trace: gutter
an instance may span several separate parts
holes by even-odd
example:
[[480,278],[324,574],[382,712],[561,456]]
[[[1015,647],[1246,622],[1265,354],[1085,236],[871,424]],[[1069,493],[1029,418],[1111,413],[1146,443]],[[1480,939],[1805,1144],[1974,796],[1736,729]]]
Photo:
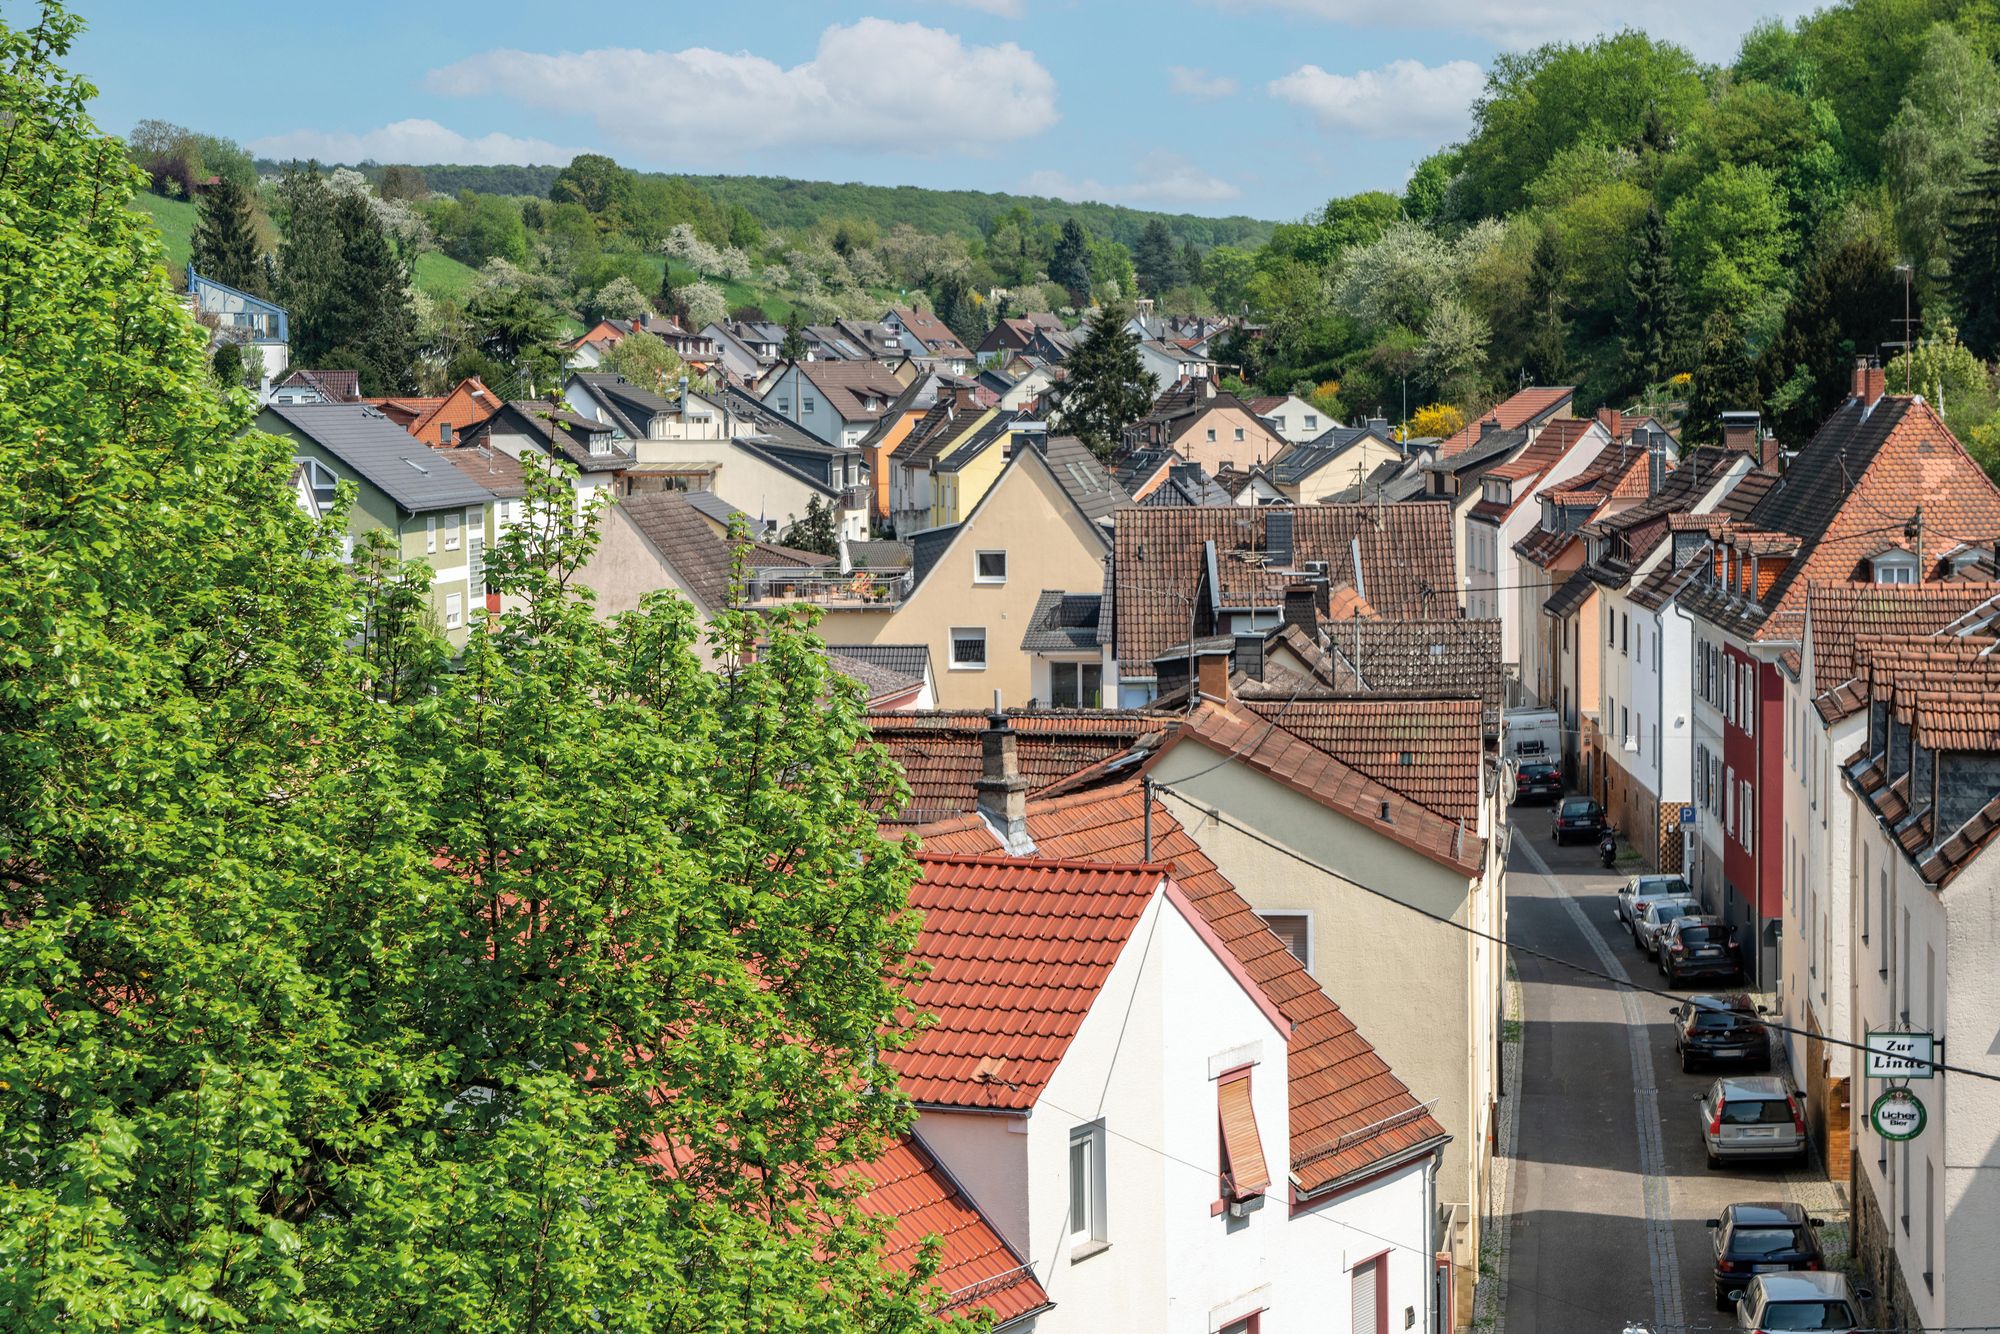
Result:
[[1448,1132],[1390,1157],[1335,1178],[1309,1192],[1301,1190],[1298,1196],[1298,1205],[1304,1207],[1338,1195],[1363,1183],[1439,1153],[1454,1138]]

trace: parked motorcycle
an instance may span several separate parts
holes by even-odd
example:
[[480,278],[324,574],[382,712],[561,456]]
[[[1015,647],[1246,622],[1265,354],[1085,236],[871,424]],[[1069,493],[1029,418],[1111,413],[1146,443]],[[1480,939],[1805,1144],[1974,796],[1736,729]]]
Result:
[[1598,849],[1602,865],[1607,868],[1614,867],[1617,855],[1617,837],[1615,829],[1607,825],[1599,841]]

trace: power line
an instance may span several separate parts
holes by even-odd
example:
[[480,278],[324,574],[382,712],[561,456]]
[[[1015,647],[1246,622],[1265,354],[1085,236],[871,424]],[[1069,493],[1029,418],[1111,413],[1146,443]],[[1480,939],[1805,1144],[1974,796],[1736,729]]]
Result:
[[[1206,811],[1209,817],[1266,847],[1319,872],[1335,876],[1369,894],[1391,902],[1429,920],[1520,953],[1640,993],[1671,1001],[1679,1008],[1688,998],[1660,988],[1647,986],[1478,929],[1417,907],[1401,898],[1336,871],[1232,819],[1188,793],[1177,791],[1177,783],[1154,782],[1153,790],[1172,792]],[[1868,1052],[1867,1045],[1809,1031],[1759,1017],[1768,1030],[1810,1038],[1827,1045]],[[1919,1062],[1934,1070],[2000,1083],[2000,1074],[1934,1060]]]

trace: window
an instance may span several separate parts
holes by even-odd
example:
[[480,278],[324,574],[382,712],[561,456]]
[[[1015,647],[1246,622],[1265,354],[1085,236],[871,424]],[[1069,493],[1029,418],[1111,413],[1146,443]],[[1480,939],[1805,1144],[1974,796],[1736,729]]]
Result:
[[1631,740],[1632,734],[1630,726],[1630,718],[1628,709],[1621,707],[1619,711],[1620,723],[1619,735],[1622,743],[1629,745]]
[[441,446],[450,447],[453,442],[453,423],[447,422],[440,422],[439,430]]
[[1215,428],[1207,428],[1206,433],[1206,441],[1211,443],[1217,441],[1217,434]]
[[1377,1256],[1352,1267],[1351,1271],[1350,1328],[1353,1334],[1388,1334],[1387,1303],[1387,1284],[1384,1272],[1386,1256]]
[[1260,1321],[1261,1311],[1250,1314],[1222,1326],[1218,1334],[1260,1334]]
[[1235,427],[1233,433],[1233,439],[1239,442],[1243,441],[1245,437],[1244,427]]
[[331,469],[314,459],[304,459],[302,463],[314,502],[323,514],[330,510],[336,498],[337,476]]
[[1069,1145],[1069,1233],[1072,1244],[1072,1259],[1082,1258],[1077,1252],[1093,1253],[1107,1243],[1106,1206],[1105,1126],[1103,1120],[1072,1129]]
[[1742,784],[1739,814],[1739,842],[1748,851],[1754,852],[1752,786],[1746,779]]
[[788,417],[792,415],[792,400],[781,395],[778,397],[778,414],[784,417]]
[[975,560],[975,583],[984,584],[1004,584],[1007,579],[1007,553],[1003,550],[976,551]]
[[1261,1196],[1272,1183],[1254,1111],[1251,1077],[1253,1067],[1246,1067],[1221,1075],[1217,1089],[1221,1188],[1224,1201],[1235,1202]]
[[444,539],[444,550],[455,551],[459,549],[461,544],[460,529],[461,519],[458,513],[442,515],[441,521]]
[[1102,708],[1102,663],[1054,662],[1051,666],[1050,705],[1057,708]]
[[1311,917],[1309,913],[1267,913],[1259,912],[1259,916],[1274,935],[1284,943],[1288,951],[1307,969],[1311,969]]
[[986,631],[983,627],[975,628],[955,628],[950,631],[950,668],[956,670],[983,670],[987,664],[986,647]]
[[1755,735],[1755,721],[1754,710],[1757,696],[1756,673],[1755,665],[1746,663],[1743,667],[1742,714],[1741,725],[1746,734]]
[[1316,431],[1318,428],[1318,420],[1316,414],[1304,414],[1304,428],[1309,431]]
[[1619,616],[1620,626],[1620,646],[1621,652],[1629,657],[1630,637],[1629,616],[1621,612]]
[[1884,940],[1881,965],[1877,974],[1884,979],[1888,978],[1890,961],[1893,951],[1892,921],[1890,903],[1890,893],[1886,866],[1878,874],[1881,932]]
[[445,629],[462,628],[464,616],[464,599],[462,594],[452,593],[445,597]]
[[435,515],[426,516],[426,552],[433,554],[437,551],[437,519]]
[[801,410],[802,414],[810,414],[816,412],[816,400],[810,395],[803,395],[801,401]]

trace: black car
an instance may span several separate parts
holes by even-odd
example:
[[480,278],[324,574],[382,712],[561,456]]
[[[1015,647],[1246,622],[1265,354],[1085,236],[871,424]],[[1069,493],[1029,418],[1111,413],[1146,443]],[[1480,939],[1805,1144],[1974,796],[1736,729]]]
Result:
[[1552,835],[1558,846],[1579,837],[1594,841],[1601,836],[1605,828],[1605,811],[1598,802],[1585,798],[1573,797],[1562,800],[1557,808],[1552,825]]
[[1772,1065],[1768,1030],[1757,1017],[1763,1011],[1746,996],[1697,995],[1675,1008],[1675,1044],[1684,1072],[1693,1070],[1697,1062],[1739,1062],[1768,1073]]
[[1756,1274],[1782,1271],[1823,1269],[1824,1260],[1816,1230],[1824,1225],[1823,1220],[1811,1218],[1795,1203],[1736,1203],[1724,1207],[1721,1217],[1708,1220],[1714,1252],[1715,1309],[1728,1311]]
[[1533,800],[1557,801],[1562,797],[1563,785],[1561,769],[1557,764],[1544,762],[1520,763],[1516,773],[1515,802],[1521,803]]
[[1676,986],[1686,979],[1700,977],[1737,977],[1742,971],[1736,948],[1735,933],[1717,915],[1698,914],[1676,918],[1658,940],[1657,959],[1669,986]]

